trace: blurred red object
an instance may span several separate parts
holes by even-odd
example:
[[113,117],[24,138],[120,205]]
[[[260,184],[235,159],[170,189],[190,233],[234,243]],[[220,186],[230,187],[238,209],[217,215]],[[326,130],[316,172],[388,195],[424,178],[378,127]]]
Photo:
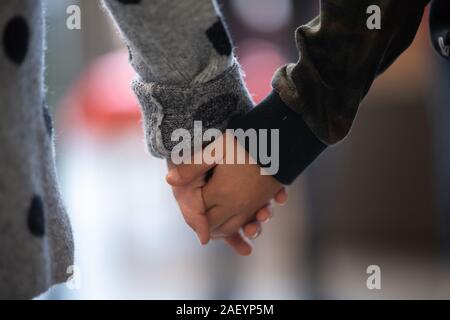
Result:
[[78,127],[82,126],[97,134],[109,136],[131,127],[139,127],[140,117],[140,112],[137,99],[131,89],[130,85],[134,76],[134,72],[128,61],[128,52],[124,50],[109,53],[96,59],[81,75],[70,89],[59,110],[61,111],[60,117],[65,129],[66,127]]

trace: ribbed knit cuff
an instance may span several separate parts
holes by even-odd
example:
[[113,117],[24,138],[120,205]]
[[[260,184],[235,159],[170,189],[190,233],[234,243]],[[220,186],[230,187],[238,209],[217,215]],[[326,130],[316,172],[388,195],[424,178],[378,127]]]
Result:
[[171,141],[172,133],[177,129],[186,129],[190,134],[192,139],[190,142],[191,146],[202,145],[201,141],[194,143],[194,139],[202,139],[198,136],[194,136],[194,121],[201,121],[203,131],[212,128],[225,130],[231,118],[241,115],[249,111],[253,103],[242,81],[239,65],[235,64],[218,77],[206,83],[181,86],[162,85],[157,83],[147,83],[137,80],[133,81],[133,88],[138,97],[142,108],[144,128],[149,152],[155,156],[165,158],[170,157],[171,151],[181,141]]

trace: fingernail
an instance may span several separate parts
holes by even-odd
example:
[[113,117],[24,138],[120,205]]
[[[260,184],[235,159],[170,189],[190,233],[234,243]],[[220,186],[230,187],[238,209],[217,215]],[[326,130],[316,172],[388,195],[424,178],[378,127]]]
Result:
[[255,239],[261,234],[261,230],[258,230],[251,238],[253,241]]
[[272,213],[268,218],[261,222],[264,224],[268,222],[272,219],[273,215]]

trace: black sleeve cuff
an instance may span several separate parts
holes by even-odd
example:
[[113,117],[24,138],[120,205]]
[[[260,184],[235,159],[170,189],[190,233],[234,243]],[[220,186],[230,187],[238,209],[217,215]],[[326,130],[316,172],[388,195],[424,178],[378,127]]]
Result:
[[[277,93],[274,90],[268,97],[248,113],[242,116],[233,119],[229,125],[228,129],[253,129],[257,130],[262,129],[279,129],[279,163],[278,172],[273,175],[279,182],[285,185],[291,184],[305,169],[310,164],[324,151],[327,145],[320,141],[312,132],[303,120],[301,116],[293,111],[285,104]],[[266,165],[262,164],[260,157],[249,150],[249,146],[243,141],[239,141],[263,169]],[[273,150],[269,144],[268,151]],[[272,158],[277,155],[271,155]],[[270,141],[270,132],[269,137],[268,141]]]

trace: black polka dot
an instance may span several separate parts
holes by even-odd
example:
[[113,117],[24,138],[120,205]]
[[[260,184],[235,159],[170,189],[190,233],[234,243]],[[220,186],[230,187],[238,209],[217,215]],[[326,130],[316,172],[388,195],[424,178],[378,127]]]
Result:
[[214,47],[217,52],[221,55],[230,55],[232,52],[232,47],[228,33],[222,21],[220,19],[210,27],[206,32],[207,37]]
[[51,137],[53,134],[53,123],[51,115],[47,105],[44,100],[43,107],[43,113],[44,121],[46,128],[47,132]]
[[44,208],[42,200],[39,196],[34,196],[31,201],[30,208],[29,206],[27,221],[29,230],[31,234],[37,237],[43,237],[45,234],[45,221]]
[[6,26],[3,35],[3,47],[6,54],[9,59],[13,62],[20,65],[24,61],[28,51],[30,34],[27,22],[23,17],[17,16],[9,21]]
[[141,3],[141,0],[119,0],[117,1],[123,4],[137,4]]
[[133,57],[131,49],[128,45],[127,47],[128,53],[128,58],[130,62],[133,60]]

